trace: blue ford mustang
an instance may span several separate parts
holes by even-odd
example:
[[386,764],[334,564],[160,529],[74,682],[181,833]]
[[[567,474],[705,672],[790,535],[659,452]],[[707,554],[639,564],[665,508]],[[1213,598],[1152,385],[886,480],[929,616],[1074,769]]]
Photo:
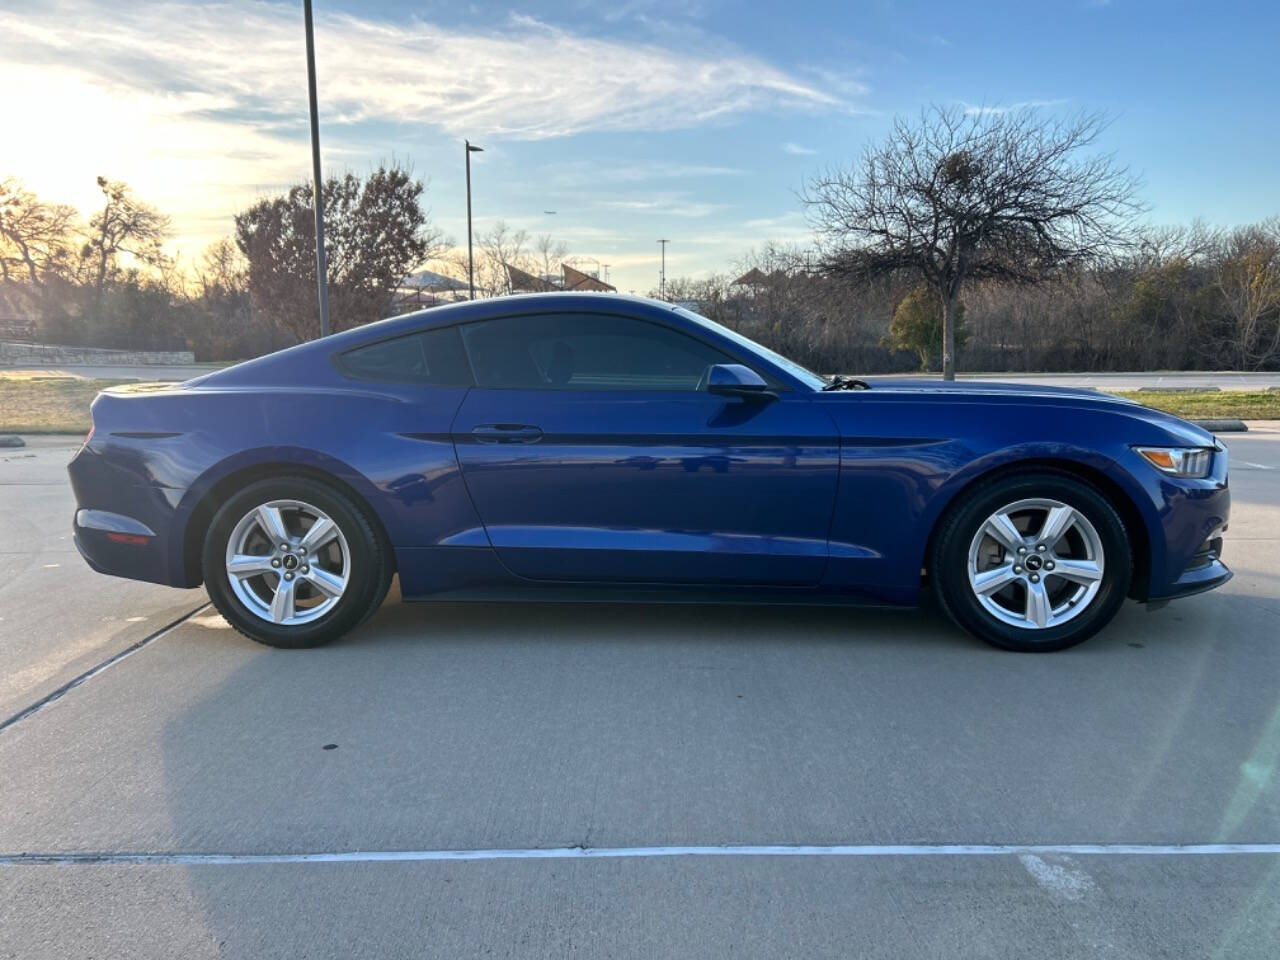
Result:
[[1051,651],[1079,642],[1107,624],[1127,597],[1152,603],[1218,586],[1232,575],[1219,559],[1229,506],[1226,451],[1210,434],[1177,418],[1090,391],[968,382],[827,380],[711,321],[665,303],[595,294],[550,294],[458,304],[380,322],[288,349],[177,385],[106,391],[92,405],[94,429],[69,468],[76,499],[75,540],[88,564],[104,573],[182,587],[204,584],[218,609],[241,632],[269,645],[306,648],[342,635],[379,607],[396,572],[406,600],[594,599],[913,604],[927,581],[957,625],[1001,648]]

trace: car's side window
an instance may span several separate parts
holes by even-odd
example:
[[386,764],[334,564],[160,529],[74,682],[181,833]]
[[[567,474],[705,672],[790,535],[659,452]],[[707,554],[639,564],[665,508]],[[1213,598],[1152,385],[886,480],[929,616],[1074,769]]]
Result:
[[446,327],[381,341],[348,351],[339,356],[338,364],[347,375],[361,379],[414,384],[468,386],[473,384],[472,374],[457,327]]
[[711,364],[736,362],[732,357],[692,337],[654,323],[608,314],[567,313],[514,316],[464,325],[461,333],[479,387],[574,390],[695,391],[706,368]]

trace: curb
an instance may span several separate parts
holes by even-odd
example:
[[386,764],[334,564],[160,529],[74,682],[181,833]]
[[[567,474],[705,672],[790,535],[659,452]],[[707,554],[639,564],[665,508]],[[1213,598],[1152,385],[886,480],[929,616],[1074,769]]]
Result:
[[1217,392],[1221,392],[1221,388],[1217,386],[1191,387],[1177,386],[1166,387],[1155,386],[1146,386],[1138,388],[1137,392],[1144,393],[1167,393],[1171,394],[1186,393]]
[[0,435],[0,447],[25,447],[25,442],[20,436],[14,435]]
[[1205,419],[1189,421],[1213,433],[1236,432],[1248,432],[1248,427],[1241,419]]

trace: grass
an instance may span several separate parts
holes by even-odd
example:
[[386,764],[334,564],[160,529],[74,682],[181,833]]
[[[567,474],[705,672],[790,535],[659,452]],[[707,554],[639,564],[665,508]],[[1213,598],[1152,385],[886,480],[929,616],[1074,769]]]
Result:
[[29,371],[0,371],[0,433],[46,434],[51,433],[87,433],[91,424],[89,406],[100,391],[108,387],[133,381],[86,379],[61,376],[51,376]]
[[1119,396],[1136,401],[1146,406],[1172,413],[1186,419],[1203,419],[1236,418],[1246,420],[1280,420],[1280,392],[1249,392],[1224,390],[1220,392],[1157,393],[1147,392],[1118,392]]

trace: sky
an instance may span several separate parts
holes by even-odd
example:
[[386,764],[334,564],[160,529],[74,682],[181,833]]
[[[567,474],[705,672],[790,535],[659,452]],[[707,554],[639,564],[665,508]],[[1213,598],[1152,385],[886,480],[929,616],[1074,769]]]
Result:
[[[501,219],[534,235],[550,232],[577,255],[601,262],[618,288],[643,293],[658,285],[659,238],[667,238],[667,276],[732,272],[748,251],[768,241],[799,243],[810,236],[798,194],[807,176],[849,162],[885,133],[895,114],[914,115],[930,103],[988,110],[1030,105],[1049,114],[1101,109],[1112,118],[1100,147],[1140,174],[1150,222],[1238,224],[1280,213],[1280,84],[1274,75],[1280,4],[1040,0],[1019,3],[660,0],[538,0],[526,3],[314,0],[322,155],[326,172],[366,172],[382,160],[398,160],[425,180],[433,221],[465,246],[464,137],[484,147],[473,159],[473,210],[477,232]],[[206,244],[231,233],[235,211],[310,174],[302,4],[249,0],[92,3],[0,0],[0,177],[17,176],[45,199],[93,210],[98,174],[122,180],[174,219],[173,253],[192,261]]]

